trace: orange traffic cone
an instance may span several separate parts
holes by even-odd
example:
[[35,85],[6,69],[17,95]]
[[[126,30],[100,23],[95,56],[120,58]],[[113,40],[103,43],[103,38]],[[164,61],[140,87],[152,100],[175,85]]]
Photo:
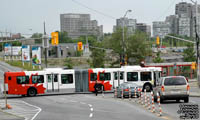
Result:
[[6,104],[6,108],[8,109],[12,109],[12,107],[8,104]]

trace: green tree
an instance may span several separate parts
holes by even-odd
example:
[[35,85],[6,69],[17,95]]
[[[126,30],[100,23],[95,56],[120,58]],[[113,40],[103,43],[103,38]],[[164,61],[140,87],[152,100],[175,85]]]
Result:
[[59,43],[73,43],[73,40],[69,37],[67,32],[59,32]]
[[[129,36],[128,37],[126,33],[127,29],[125,27],[125,45],[126,53],[128,60],[128,64],[132,65],[133,64],[139,64],[141,60],[144,60],[146,56],[151,55],[151,51],[149,45],[145,43],[147,43],[148,36],[145,33],[137,31],[133,35]],[[109,40],[109,49],[110,48],[112,49],[114,53],[118,54],[118,56],[119,56],[123,54],[123,47],[122,34],[122,30],[123,29],[119,28],[112,34],[112,36]],[[118,60],[119,62],[120,60],[120,56]],[[108,43],[108,42],[104,42],[107,43]]]
[[160,51],[156,53],[156,56],[153,60],[154,63],[161,63],[165,60],[161,59],[160,54],[161,52]]
[[73,63],[71,58],[67,58],[63,61],[65,62],[64,67],[65,65],[68,69],[72,69],[73,67]]
[[183,55],[184,59],[183,57],[184,61],[185,62],[192,62],[196,61],[195,52],[193,46],[193,44],[187,44],[187,49],[184,50]]
[[30,37],[33,38],[38,38],[40,39],[36,39],[35,42],[36,43],[41,44],[42,42],[42,38],[43,34],[41,33],[35,33]]
[[[97,68],[102,67],[100,68],[104,68],[104,64],[105,60],[104,57],[105,59],[105,50],[96,48],[92,48],[90,49],[92,53],[91,56],[90,54],[91,59],[92,60],[87,62],[89,63],[91,67]],[[95,43],[95,46],[101,48],[102,48],[103,44],[102,46],[102,43],[98,42],[99,43]]]

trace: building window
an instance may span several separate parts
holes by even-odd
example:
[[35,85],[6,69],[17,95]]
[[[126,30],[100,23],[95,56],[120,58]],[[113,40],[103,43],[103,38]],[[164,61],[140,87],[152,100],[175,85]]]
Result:
[[62,84],[69,84],[73,83],[73,74],[61,74],[61,80]]
[[33,84],[40,83],[44,83],[44,76],[42,75],[33,75],[32,78],[32,82]]
[[17,84],[29,84],[29,76],[17,76]]

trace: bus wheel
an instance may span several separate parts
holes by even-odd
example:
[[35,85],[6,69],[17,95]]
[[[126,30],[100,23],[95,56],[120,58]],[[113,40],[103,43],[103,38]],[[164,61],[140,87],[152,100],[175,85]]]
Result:
[[150,92],[151,90],[151,86],[148,84],[147,83],[144,87],[145,90],[146,88],[146,92]]
[[27,95],[31,97],[36,96],[37,92],[35,88],[29,88],[28,93],[27,91]]

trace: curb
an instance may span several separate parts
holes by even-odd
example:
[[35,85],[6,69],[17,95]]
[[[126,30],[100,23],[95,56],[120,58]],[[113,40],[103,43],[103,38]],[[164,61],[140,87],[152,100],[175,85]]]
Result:
[[[11,115],[15,117],[19,117],[17,118],[25,120],[25,118],[23,117],[18,116],[7,112],[3,111],[1,107],[0,112],[1,112],[7,115]],[[9,118],[8,117],[8,119],[9,119]]]

